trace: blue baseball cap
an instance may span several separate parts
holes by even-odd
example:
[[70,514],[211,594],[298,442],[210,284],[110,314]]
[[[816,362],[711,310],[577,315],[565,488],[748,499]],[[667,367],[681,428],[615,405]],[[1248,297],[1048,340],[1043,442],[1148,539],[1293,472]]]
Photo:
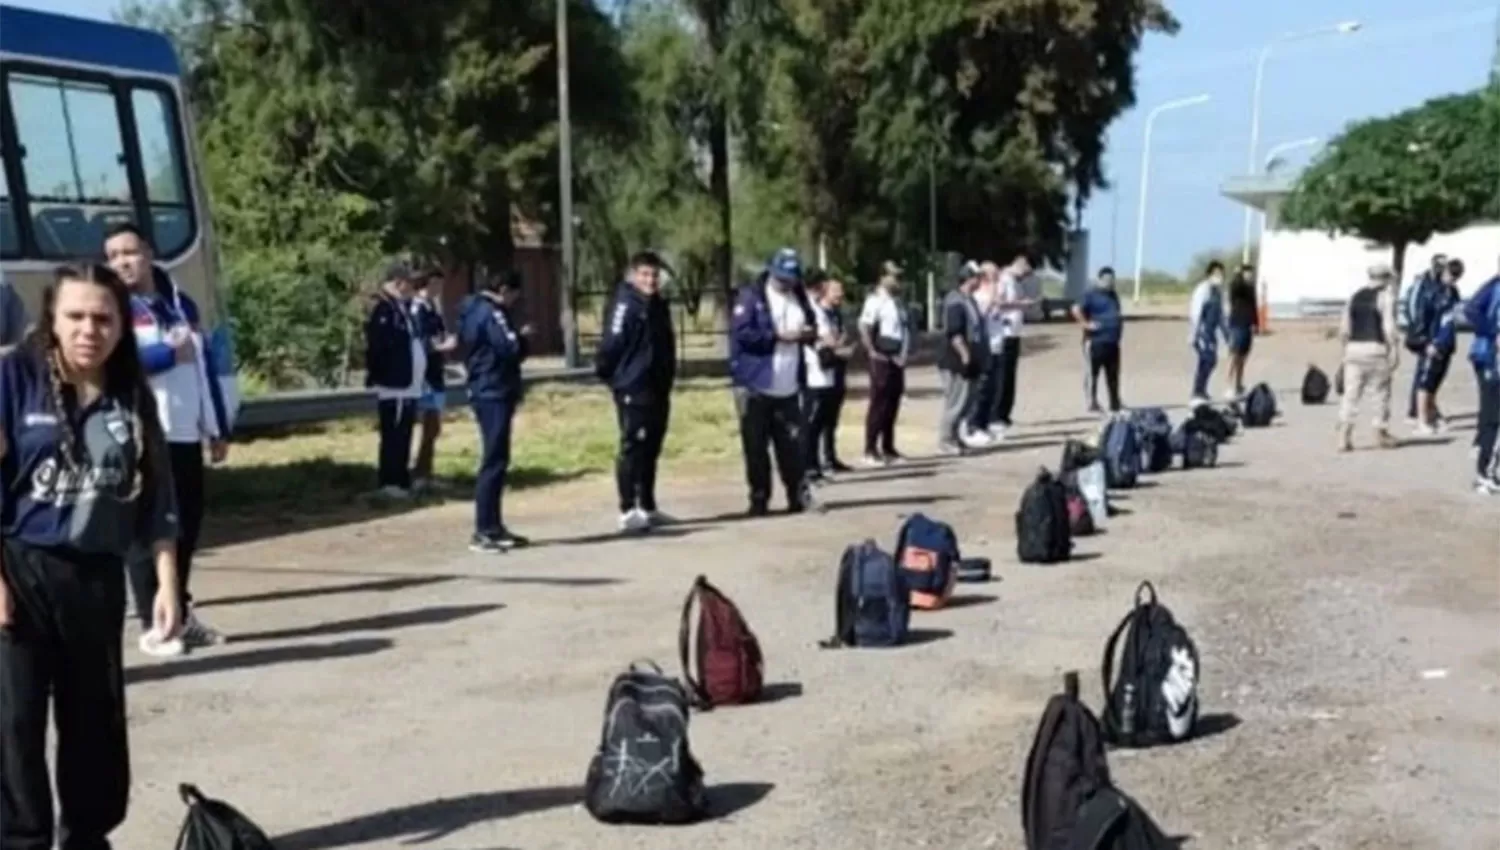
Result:
[[792,282],[800,282],[802,278],[802,264],[796,250],[791,248],[782,248],[775,253],[767,264],[767,272],[772,276],[783,281]]

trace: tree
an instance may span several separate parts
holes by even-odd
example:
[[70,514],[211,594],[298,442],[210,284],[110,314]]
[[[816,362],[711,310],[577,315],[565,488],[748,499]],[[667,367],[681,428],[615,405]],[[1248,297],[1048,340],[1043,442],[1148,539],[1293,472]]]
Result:
[[1437,98],[1397,115],[1354,123],[1339,136],[1301,177],[1283,209],[1283,218],[1289,226],[1352,234],[1392,248],[1394,269],[1402,275],[1407,246],[1424,243],[1435,234],[1456,231],[1496,211],[1500,164],[1495,147],[1500,135],[1500,120],[1495,109],[1486,106],[1483,92]]

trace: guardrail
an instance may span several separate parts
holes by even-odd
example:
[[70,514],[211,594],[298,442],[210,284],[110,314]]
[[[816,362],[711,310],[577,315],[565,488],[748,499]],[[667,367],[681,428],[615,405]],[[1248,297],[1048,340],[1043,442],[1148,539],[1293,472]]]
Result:
[[[372,390],[360,388],[283,392],[246,399],[242,404],[235,430],[264,428],[282,425],[312,424],[374,414],[375,396]],[[523,373],[523,382],[528,385],[543,383],[584,381],[594,379],[594,371],[589,368],[570,369],[550,368]],[[467,402],[462,373],[455,379],[451,372],[446,397],[448,405],[461,405]]]

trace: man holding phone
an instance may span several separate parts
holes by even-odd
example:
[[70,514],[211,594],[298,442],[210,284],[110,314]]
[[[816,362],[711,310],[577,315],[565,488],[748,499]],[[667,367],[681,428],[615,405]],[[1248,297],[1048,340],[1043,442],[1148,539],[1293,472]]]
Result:
[[749,494],[749,515],[766,516],[771,492],[770,448],[774,447],[776,462],[787,493],[788,513],[801,513],[813,504],[800,443],[805,424],[799,399],[806,380],[804,348],[817,342],[816,316],[802,284],[802,264],[795,250],[785,247],[774,254],[763,273],[739,292],[732,314],[730,365],[738,413]]

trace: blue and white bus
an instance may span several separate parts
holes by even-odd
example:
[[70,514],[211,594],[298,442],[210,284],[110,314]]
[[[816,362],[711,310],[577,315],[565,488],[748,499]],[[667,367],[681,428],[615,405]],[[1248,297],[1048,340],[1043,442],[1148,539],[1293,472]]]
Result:
[[57,263],[102,255],[102,234],[114,223],[132,220],[153,239],[159,263],[194,296],[210,325],[225,319],[217,281],[218,265],[206,196],[197,161],[191,115],[183,88],[181,63],[165,34],[128,26],[0,5],[0,256],[0,267],[35,315],[40,292]]

